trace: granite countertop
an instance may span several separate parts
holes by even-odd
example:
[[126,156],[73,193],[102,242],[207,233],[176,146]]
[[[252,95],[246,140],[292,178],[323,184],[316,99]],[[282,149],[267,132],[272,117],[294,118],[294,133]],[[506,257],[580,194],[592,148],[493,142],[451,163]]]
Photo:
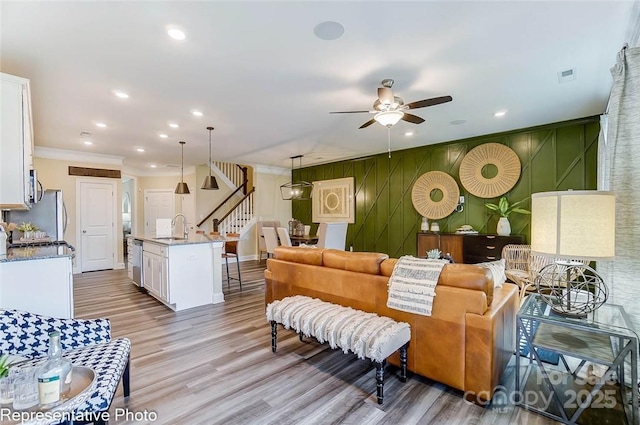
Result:
[[35,260],[52,258],[67,257],[73,258],[75,255],[75,249],[71,246],[67,244],[61,245],[30,246],[28,245],[18,246],[7,248],[7,255],[0,256],[0,263],[6,262]]
[[195,244],[212,243],[224,243],[227,239],[218,235],[213,236],[202,234],[189,233],[188,239],[185,239],[181,236],[175,236],[171,238],[156,238],[148,236],[133,235],[129,235],[128,238],[149,242],[171,246],[179,246]]

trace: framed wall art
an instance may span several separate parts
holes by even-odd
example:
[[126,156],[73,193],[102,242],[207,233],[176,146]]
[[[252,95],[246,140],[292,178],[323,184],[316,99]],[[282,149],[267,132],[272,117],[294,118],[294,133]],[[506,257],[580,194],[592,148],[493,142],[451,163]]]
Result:
[[317,223],[322,222],[340,222],[355,223],[354,177],[348,177],[346,178],[318,181],[313,181],[312,208],[312,221]]

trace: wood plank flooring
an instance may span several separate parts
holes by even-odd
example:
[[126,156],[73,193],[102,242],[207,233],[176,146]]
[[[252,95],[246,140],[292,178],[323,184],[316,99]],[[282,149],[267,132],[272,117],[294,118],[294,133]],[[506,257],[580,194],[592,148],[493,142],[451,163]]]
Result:
[[[264,315],[264,263],[242,262],[243,292],[239,291],[237,282],[232,281],[230,291],[224,281],[225,303],[175,313],[133,285],[124,270],[93,272],[74,276],[75,315],[79,318],[109,317],[112,322],[112,337],[128,337],[132,343],[131,372],[131,396],[124,400],[121,385],[111,408],[111,424],[445,424],[505,425],[510,424],[544,425],[557,423],[512,405],[506,396],[495,398],[493,405],[484,409],[464,402],[461,392],[413,374],[404,385],[391,372],[386,375],[384,405],[377,405],[375,395],[374,365],[315,342],[300,342],[292,331],[278,330],[278,353],[271,353],[270,328]],[[504,378],[505,387],[513,389],[513,368],[510,364]],[[149,419],[158,416],[156,421],[145,420],[144,411]]]

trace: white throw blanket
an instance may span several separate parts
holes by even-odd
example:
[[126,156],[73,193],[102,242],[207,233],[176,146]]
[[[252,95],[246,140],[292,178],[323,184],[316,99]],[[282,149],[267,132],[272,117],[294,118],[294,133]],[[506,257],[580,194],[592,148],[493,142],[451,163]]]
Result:
[[432,306],[435,295],[435,288],[443,267],[449,262],[445,260],[440,260],[422,259],[410,256],[401,256],[397,262],[388,283],[388,292],[387,307],[397,310],[428,316],[431,315]]

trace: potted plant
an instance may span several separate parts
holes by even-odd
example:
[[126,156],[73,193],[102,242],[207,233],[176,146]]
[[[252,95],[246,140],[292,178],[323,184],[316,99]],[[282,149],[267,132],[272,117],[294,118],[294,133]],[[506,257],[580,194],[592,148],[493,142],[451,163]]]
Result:
[[0,356],[0,404],[5,404],[13,402],[13,397],[12,392],[13,382],[9,380],[8,376],[9,374],[9,369],[12,363],[9,355],[4,354]]
[[23,222],[15,229],[23,233],[24,240],[25,239],[31,239],[32,237],[32,232],[38,231],[39,227],[30,222]]
[[501,196],[497,205],[493,203],[485,203],[485,207],[490,210],[499,214],[500,216],[497,227],[497,234],[503,236],[509,236],[511,231],[510,224],[508,218],[511,213],[531,214],[531,212],[518,206],[527,200],[525,199],[510,205],[506,196]]

